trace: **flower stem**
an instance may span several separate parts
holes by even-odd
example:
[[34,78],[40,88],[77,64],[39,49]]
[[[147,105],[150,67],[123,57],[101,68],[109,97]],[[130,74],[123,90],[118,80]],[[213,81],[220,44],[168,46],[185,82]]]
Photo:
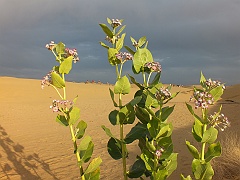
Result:
[[[205,150],[206,142],[204,142],[203,144],[202,142],[201,156],[201,160],[202,160],[206,159],[204,158]],[[204,124],[203,127],[203,135],[204,133],[205,132],[207,128],[207,124]]]
[[63,98],[59,91],[58,90],[54,85],[50,84],[50,86],[54,88],[62,100],[63,100]]
[[120,75],[118,69],[118,65],[116,64],[115,66],[116,70],[117,80],[120,79]]
[[[124,180],[125,180],[129,179],[127,177],[126,160],[126,153],[125,148],[126,150],[126,144],[124,142],[124,128],[123,121],[120,125],[120,138],[122,150],[122,160],[123,172]],[[122,94],[119,94],[119,106],[122,107]]]
[[144,85],[146,88],[147,85],[146,80],[146,76],[144,72],[142,72],[143,80]]
[[147,80],[147,86],[149,86],[149,82],[151,77],[152,72],[150,72],[150,73]]
[[[63,96],[64,100],[66,100],[66,87],[63,87],[64,98]],[[62,78],[65,83],[67,83],[65,81],[65,77],[63,72],[62,74]]]
[[[74,134],[73,125],[69,125],[70,130],[72,138],[74,149],[74,153],[76,154],[77,162],[79,163],[81,159],[79,154],[77,150],[77,145],[76,138]],[[82,166],[79,166],[80,172],[80,176],[84,175],[83,174],[83,170]],[[81,179],[86,179],[84,177]]]

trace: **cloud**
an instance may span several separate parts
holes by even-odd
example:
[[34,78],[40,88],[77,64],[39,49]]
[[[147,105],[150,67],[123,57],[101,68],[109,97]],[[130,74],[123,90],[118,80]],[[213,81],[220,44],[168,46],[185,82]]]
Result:
[[[123,18],[126,25],[127,36],[125,41],[127,45],[131,45],[129,37],[131,36],[138,40],[141,36],[146,36],[149,41],[148,47],[151,51],[155,60],[161,62],[163,68],[162,79],[168,83],[177,83],[181,84],[198,83],[200,70],[205,70],[208,75],[214,77],[219,77],[228,82],[234,84],[239,82],[240,71],[236,71],[240,64],[240,54],[239,50],[240,44],[240,25],[239,21],[240,11],[240,2],[237,0],[226,1],[228,0],[196,1],[185,0],[161,1],[153,0],[150,2],[143,0],[137,2],[124,0],[113,2],[109,0],[94,0],[90,1],[62,0],[49,1],[45,0],[38,1],[22,0],[20,4],[18,0],[7,1],[3,0],[0,3],[0,20],[1,24],[0,35],[0,75],[9,75],[21,77],[40,78],[52,68],[56,63],[52,54],[45,49],[45,44],[52,40],[56,42],[62,41],[69,47],[74,47],[78,49],[79,54],[81,61],[74,66],[73,75],[69,75],[70,79],[84,81],[87,79],[98,79],[102,81],[115,81],[114,70],[108,63],[106,50],[99,45],[99,41],[104,41],[105,36],[98,24],[101,23],[107,23],[105,18]],[[125,72],[131,72],[131,64],[125,67]]]

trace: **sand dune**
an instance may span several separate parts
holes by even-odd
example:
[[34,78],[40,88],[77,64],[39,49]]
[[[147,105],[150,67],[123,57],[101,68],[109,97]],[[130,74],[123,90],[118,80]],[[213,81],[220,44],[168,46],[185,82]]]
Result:
[[[11,78],[9,77],[0,77],[0,157],[0,179],[22,179],[27,180],[42,179],[46,180],[55,179],[78,179],[78,170],[76,166],[76,162],[70,138],[69,129],[55,122],[55,114],[49,108],[53,99],[59,99],[53,88],[47,87],[42,91],[39,80]],[[88,128],[86,133],[92,136],[95,146],[93,157],[101,156],[103,160],[101,167],[101,179],[107,180],[122,179],[121,170],[121,161],[116,161],[111,159],[107,152],[106,145],[108,140],[107,136],[100,126],[104,125],[108,127],[118,134],[118,127],[112,127],[108,120],[108,115],[114,108],[109,93],[108,88],[113,86],[102,84],[67,83],[68,99],[72,99],[78,94],[78,100],[77,105],[81,110],[81,119],[85,120],[88,124]],[[179,152],[178,167],[170,179],[180,179],[179,176],[182,172],[186,175],[191,174],[191,163],[192,159],[185,145],[185,139],[192,141],[191,130],[193,119],[185,105],[192,93],[191,88],[178,87],[174,87],[172,91],[180,91],[180,93],[170,104],[176,104],[174,113],[170,116],[169,121],[173,122],[174,127],[173,138],[175,152]],[[223,113],[228,116],[232,123],[232,127],[227,130],[237,131],[239,127],[239,121],[240,113],[239,109],[240,105],[240,85],[236,85],[227,88],[222,100],[219,102],[223,104]],[[135,160],[136,155],[139,151],[136,143],[128,145],[129,153],[128,165]],[[137,89],[133,87],[130,94],[123,97],[124,102],[128,102],[133,96]],[[126,127],[126,133],[130,130],[132,126],[130,125]]]

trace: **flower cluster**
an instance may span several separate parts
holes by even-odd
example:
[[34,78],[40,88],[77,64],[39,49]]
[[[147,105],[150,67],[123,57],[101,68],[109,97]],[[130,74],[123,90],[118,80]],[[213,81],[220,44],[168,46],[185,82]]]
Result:
[[203,92],[201,92],[197,90],[195,90],[193,96],[190,98],[190,102],[194,97],[195,101],[194,100],[195,104],[195,109],[199,108],[199,107],[203,109],[209,108],[208,107],[208,105],[212,105],[214,101],[214,100],[211,94],[207,92],[201,91]]
[[118,19],[112,19],[112,24],[111,24],[113,28],[115,28],[122,25],[121,21]]
[[160,159],[161,156],[164,151],[164,149],[162,148],[158,149],[160,150],[156,150],[155,154],[157,157],[157,159]]
[[73,102],[68,100],[53,100],[52,105],[51,104],[50,109],[54,110],[52,111],[55,112],[62,112],[68,105],[71,106],[72,106]]
[[51,73],[54,71],[51,70],[46,76],[45,75],[41,81],[41,88],[43,89],[45,85],[49,86],[52,82],[51,77]]
[[151,72],[161,72],[161,66],[159,62],[147,62],[144,66],[148,68]]
[[[65,48],[65,53],[67,53],[63,56],[66,58],[70,56],[73,56],[73,59],[74,63],[75,63],[80,60],[78,56],[77,50],[74,48],[75,49]],[[53,51],[53,50],[56,46],[55,42],[53,41],[51,41],[48,45],[47,43],[45,47],[49,50]]]
[[48,45],[47,43],[45,47],[49,50],[53,50],[53,49],[55,45],[54,41],[50,41],[50,43]]
[[132,60],[133,58],[133,57],[130,53],[124,52],[118,52],[120,53],[116,54],[116,58],[120,60],[122,62],[129,60]]
[[73,59],[74,63],[75,63],[80,60],[78,56],[77,50],[75,48],[73,49],[66,48],[65,51],[67,54],[67,56],[73,56]]
[[214,88],[222,85],[222,88],[225,89],[225,86],[223,85],[222,84],[220,81],[213,81],[210,79],[209,79],[205,81],[205,84],[208,89],[213,89]]
[[218,114],[215,112],[214,111],[214,115],[211,115],[208,117],[209,123],[212,127],[217,127],[222,131],[223,131],[228,127],[230,127],[230,123],[227,117],[223,114],[216,115]]
[[155,93],[155,96],[158,101],[165,100],[171,98],[171,92],[166,88],[167,89],[161,88]]

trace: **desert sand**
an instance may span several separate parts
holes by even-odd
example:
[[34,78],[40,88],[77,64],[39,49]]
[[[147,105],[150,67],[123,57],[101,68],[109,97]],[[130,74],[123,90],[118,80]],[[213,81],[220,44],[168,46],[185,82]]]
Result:
[[[0,77],[0,175],[0,179],[19,180],[33,180],[38,179],[49,180],[53,179],[66,180],[80,179],[78,170],[68,127],[64,127],[55,121],[56,114],[49,107],[53,99],[59,99],[53,88],[49,87],[41,89],[40,80],[13,78],[11,77]],[[113,160],[109,155],[106,148],[108,137],[100,126],[104,125],[112,130],[117,135],[120,128],[112,126],[108,120],[108,115],[114,108],[109,93],[109,87],[113,89],[113,85],[99,84],[89,84],[68,82],[67,87],[68,99],[72,99],[78,94],[78,100],[77,105],[81,110],[81,118],[89,124],[86,133],[92,137],[95,145],[93,157],[101,157],[103,161],[101,168],[101,179],[108,180],[122,179],[121,162]],[[170,180],[180,179],[180,173],[186,175],[191,174],[191,163],[192,159],[185,144],[185,139],[194,142],[191,133],[191,127],[193,122],[193,118],[186,108],[185,103],[189,101],[192,91],[191,87],[173,87],[173,91],[180,91],[179,95],[168,104],[171,105],[176,104],[175,110],[168,120],[173,123],[174,127],[173,135],[174,151],[179,153],[178,158],[178,169],[170,176]],[[223,106],[223,113],[228,117],[231,122],[231,127],[225,131],[220,133],[222,136],[229,131],[239,131],[240,103],[240,85],[228,86],[222,98],[212,109],[212,112],[221,103]],[[129,165],[133,163],[138,152],[137,142],[128,146],[129,152],[129,158],[126,160]],[[137,89],[136,87],[132,87],[130,94],[123,97],[124,102],[128,102],[133,96]],[[125,129],[127,133],[131,129],[132,125],[127,125]]]

